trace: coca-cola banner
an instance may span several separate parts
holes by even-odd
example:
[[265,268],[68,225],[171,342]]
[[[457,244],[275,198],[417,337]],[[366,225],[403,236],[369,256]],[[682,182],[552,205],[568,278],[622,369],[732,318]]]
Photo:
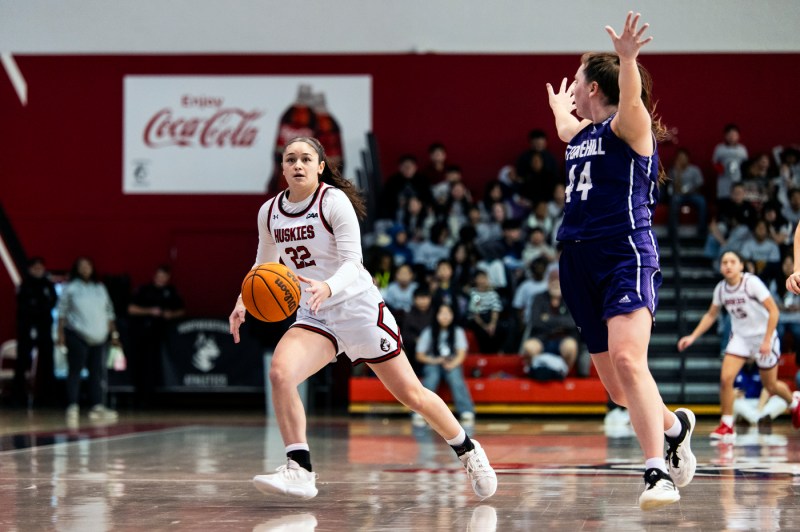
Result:
[[129,194],[172,193],[204,193],[259,194],[276,187],[277,182],[269,183],[280,175],[279,154],[288,139],[300,135],[316,136],[323,144],[331,162],[340,166],[345,176],[353,178],[357,167],[361,165],[360,151],[366,148],[365,134],[372,129],[371,76],[125,76],[124,81],[124,145],[123,192]]

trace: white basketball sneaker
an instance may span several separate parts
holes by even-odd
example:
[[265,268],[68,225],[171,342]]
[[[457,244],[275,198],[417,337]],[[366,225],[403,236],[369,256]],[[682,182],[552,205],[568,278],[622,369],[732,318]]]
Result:
[[474,491],[480,498],[484,499],[492,496],[495,492],[497,488],[497,480],[496,475],[490,464],[487,456],[485,452],[477,441],[471,440],[474,445],[474,449],[464,454],[459,457],[463,464],[466,470]]
[[316,496],[318,491],[315,485],[317,475],[299,466],[299,464],[293,460],[287,458],[287,464],[279,467],[274,474],[264,475],[258,475],[253,478],[253,483],[256,488],[263,493],[284,495],[296,498],[305,499],[310,499]]
[[692,411],[684,408],[679,408],[674,412],[682,424],[682,434],[675,438],[665,437],[668,445],[668,449],[666,455],[666,460],[670,476],[677,487],[683,487],[689,484],[693,478],[696,468],[696,458],[692,451],[690,446],[692,434],[695,426],[696,418]]
[[653,510],[676,502],[681,499],[678,490],[669,475],[661,470],[656,468],[651,468],[646,471],[644,475],[645,489],[639,499],[639,505],[642,510]]

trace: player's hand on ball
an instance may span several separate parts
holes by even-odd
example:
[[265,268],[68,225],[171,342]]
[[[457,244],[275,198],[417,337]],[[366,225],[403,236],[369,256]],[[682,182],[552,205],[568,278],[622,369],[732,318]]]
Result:
[[239,329],[241,325],[245,320],[245,306],[240,296],[236,302],[235,307],[229,318],[230,332],[233,336],[234,342],[239,344],[240,340]]
[[303,282],[310,286],[303,291],[312,294],[308,301],[309,308],[312,312],[316,313],[323,302],[331,296],[331,291],[329,286],[323,281],[309,279],[298,274],[297,277]]

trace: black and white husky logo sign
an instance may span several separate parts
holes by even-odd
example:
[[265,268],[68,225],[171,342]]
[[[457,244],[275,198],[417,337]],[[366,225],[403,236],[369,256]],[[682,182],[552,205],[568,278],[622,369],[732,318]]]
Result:
[[390,350],[390,346],[389,341],[385,338],[381,338],[380,345],[380,347],[383,352],[387,352]]

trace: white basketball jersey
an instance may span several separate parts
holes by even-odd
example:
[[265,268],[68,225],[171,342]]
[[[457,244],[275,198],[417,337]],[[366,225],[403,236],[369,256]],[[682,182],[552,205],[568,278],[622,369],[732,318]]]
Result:
[[719,306],[724,306],[731,316],[733,333],[744,337],[763,336],[766,331],[769,313],[763,303],[771,294],[763,282],[756,276],[745,272],[740,282],[737,286],[731,286],[724,280],[718,283],[714,291],[713,304]]
[[[285,207],[286,190],[267,202],[264,206],[268,210],[267,228],[274,239],[281,262],[298,274],[311,279],[323,281],[333,276],[342,265],[332,227],[322,211],[330,212],[331,202],[346,202],[348,208],[352,209],[348,198],[341,190],[321,182],[307,207],[297,212],[288,212]],[[371,276],[363,266],[363,259],[359,266],[358,279],[322,303],[321,308],[327,308],[365,291],[373,285]],[[304,290],[308,285],[302,286],[301,307],[307,308],[310,295]]]

